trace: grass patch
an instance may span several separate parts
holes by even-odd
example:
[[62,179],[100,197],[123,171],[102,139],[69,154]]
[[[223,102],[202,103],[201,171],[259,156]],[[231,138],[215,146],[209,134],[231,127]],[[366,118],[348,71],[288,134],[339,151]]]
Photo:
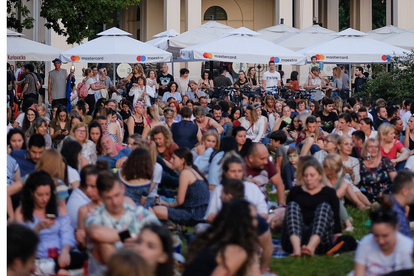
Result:
[[[272,259],[270,265],[271,270],[280,276],[339,276],[346,275],[354,269],[354,253],[350,252],[350,253],[337,254],[333,256],[304,257],[298,258],[288,257],[281,259]],[[353,225],[355,229],[353,233],[343,232],[344,234],[353,236],[357,241],[369,233],[369,227],[364,225],[369,218],[369,211],[362,211],[355,207],[351,206],[346,206],[349,216],[353,218]],[[184,256],[186,256],[187,250],[187,241],[182,237],[182,252]],[[275,194],[268,194],[269,201],[277,201]],[[194,228],[192,227],[187,227],[187,232],[194,233]],[[280,233],[272,236],[280,239]],[[271,190],[271,185],[268,185],[268,192]]]

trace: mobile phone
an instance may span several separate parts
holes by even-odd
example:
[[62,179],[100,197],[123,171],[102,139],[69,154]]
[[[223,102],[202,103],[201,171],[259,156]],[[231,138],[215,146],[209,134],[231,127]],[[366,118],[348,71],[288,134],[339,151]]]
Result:
[[75,66],[72,65],[70,71],[72,74],[75,70]]
[[65,129],[60,130],[63,132],[67,131],[66,130],[66,127]]
[[129,231],[130,230],[126,230],[121,232],[120,231],[119,236],[120,238],[123,243],[126,239],[127,239],[131,237],[131,235]]
[[55,219],[56,217],[56,215],[54,214],[46,214],[46,217],[51,219]]

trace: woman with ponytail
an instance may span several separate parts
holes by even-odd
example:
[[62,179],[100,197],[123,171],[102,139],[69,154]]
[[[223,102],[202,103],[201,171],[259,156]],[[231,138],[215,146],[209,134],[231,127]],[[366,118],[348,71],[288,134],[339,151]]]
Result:
[[179,187],[176,201],[169,203],[161,201],[160,206],[155,206],[154,211],[157,217],[164,220],[168,219],[176,223],[187,225],[193,225],[204,220],[204,216],[208,206],[210,194],[207,180],[204,176],[193,163],[193,159],[191,151],[187,148],[179,148],[174,151],[171,159],[172,169],[179,171]]
[[413,250],[414,246],[413,239],[406,237],[398,231],[398,221],[397,214],[392,210],[393,202],[387,195],[383,197],[382,205],[370,214],[371,224],[371,233],[364,237],[359,244],[355,256],[355,276],[386,275],[413,275]]

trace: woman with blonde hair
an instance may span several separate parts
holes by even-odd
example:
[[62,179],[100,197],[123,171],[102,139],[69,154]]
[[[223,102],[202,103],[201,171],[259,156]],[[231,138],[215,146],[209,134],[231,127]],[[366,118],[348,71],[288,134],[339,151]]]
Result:
[[333,102],[334,102],[333,105],[333,109],[332,111],[336,113],[338,116],[342,114],[343,112],[343,100],[338,96],[336,96],[332,98]]
[[178,149],[178,145],[174,142],[172,138],[172,134],[170,130],[164,126],[160,125],[153,128],[150,135],[152,141],[154,141],[156,145],[158,154],[160,155],[168,166],[169,167],[171,167],[171,158],[175,149]]
[[342,77],[342,72],[340,67],[335,67],[333,70],[333,76],[334,78],[333,82],[331,82],[329,87],[332,91],[332,97],[334,97],[339,96],[343,86]]
[[275,98],[271,95],[269,95],[265,97],[264,102],[264,110],[267,114],[267,116],[268,116],[273,113],[276,108],[276,102]]
[[108,262],[106,271],[105,276],[154,276],[154,274],[148,263],[145,260],[139,253],[134,250],[130,249],[120,249],[111,256]]
[[145,112],[145,108],[143,103],[139,101],[133,105],[133,108],[134,114],[127,119],[127,127],[129,135],[131,135],[134,133],[142,134],[147,124],[146,118],[144,116]]
[[344,197],[349,186],[347,182],[343,177],[339,177],[338,175],[343,168],[341,155],[336,154],[328,154],[325,159],[323,163],[323,167],[328,180],[329,186],[335,189],[337,195],[340,200],[340,217],[341,221],[345,223],[346,227],[345,232],[352,232],[354,228],[349,220],[349,216],[345,207],[344,206]]
[[209,130],[207,130],[202,136],[200,144],[191,150],[193,157],[194,161],[198,156],[201,156],[207,149],[211,148],[215,151],[217,151],[220,147],[220,137],[216,131],[212,129]]
[[[398,172],[399,169],[403,169],[407,159],[410,156],[414,153],[414,150],[410,151],[406,148],[404,146],[400,141],[395,138],[394,126],[389,123],[382,123],[379,127],[377,136],[380,146],[381,155],[384,157],[388,157],[391,161],[395,167]],[[398,152],[401,154],[397,157]]]
[[[382,156],[379,141],[373,138],[368,138],[365,142],[361,154],[362,162],[360,162],[360,175],[361,179],[360,186],[365,189],[365,194],[370,202],[372,203],[380,198],[385,194],[389,193],[391,188],[392,182],[396,176],[397,172],[393,164],[388,157]],[[393,130],[390,132],[394,133]]]
[[147,138],[152,128],[156,126],[161,125],[163,124],[160,119],[158,107],[159,106],[153,105],[149,107],[147,107],[147,113],[148,117],[151,122],[148,124],[146,126],[143,131],[142,136],[142,137]]
[[259,118],[258,114],[256,110],[252,105],[248,105],[245,110],[245,116],[239,119],[241,126],[245,128],[246,130],[246,137],[252,140],[252,142],[260,142],[263,136],[265,128],[265,121],[263,120],[259,120]]
[[342,229],[340,221],[339,208],[340,204],[335,190],[327,186],[328,181],[322,166],[315,158],[311,157],[298,168],[297,173],[299,186],[292,187],[288,195],[286,202],[286,209],[284,221],[284,225],[282,229],[282,247],[284,251],[289,252],[293,256],[324,254],[333,247],[335,238],[342,233]]

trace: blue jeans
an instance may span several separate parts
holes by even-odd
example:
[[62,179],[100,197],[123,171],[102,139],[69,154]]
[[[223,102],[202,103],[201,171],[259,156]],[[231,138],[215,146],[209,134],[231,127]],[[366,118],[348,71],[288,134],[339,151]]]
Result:
[[[313,144],[310,149],[310,153],[313,155],[317,152],[321,150],[319,146],[315,144]],[[297,145],[300,150],[302,150],[303,144],[304,143],[299,143],[301,144]]]

